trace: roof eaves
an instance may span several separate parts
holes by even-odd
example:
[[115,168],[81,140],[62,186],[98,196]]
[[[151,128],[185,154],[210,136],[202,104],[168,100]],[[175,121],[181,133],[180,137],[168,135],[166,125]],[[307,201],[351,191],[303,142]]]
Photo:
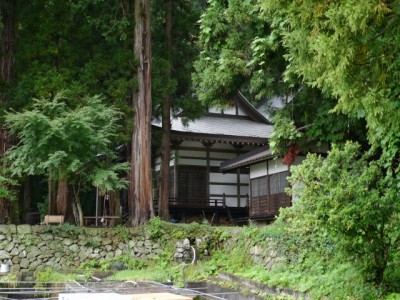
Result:
[[253,117],[255,117],[256,120],[259,121],[266,123],[270,125],[272,125],[274,124],[270,121],[257,110],[247,99],[240,91],[237,91],[237,97]]
[[195,141],[206,142],[221,143],[225,143],[241,145],[257,145],[262,146],[267,144],[268,142],[266,138],[252,137],[246,136],[239,136],[219,135],[199,133],[184,133],[176,131],[171,131],[171,139],[179,141]]
[[269,158],[272,158],[276,156],[270,151],[268,144],[264,146],[231,159],[221,163],[220,166],[220,172],[224,172],[242,167],[247,166],[249,166]]

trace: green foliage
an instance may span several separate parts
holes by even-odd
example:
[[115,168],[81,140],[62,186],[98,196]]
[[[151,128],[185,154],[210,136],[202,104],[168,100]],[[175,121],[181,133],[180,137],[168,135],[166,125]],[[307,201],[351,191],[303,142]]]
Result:
[[49,199],[47,195],[43,200],[42,202],[37,203],[37,208],[40,214],[40,219],[43,220],[45,215],[49,214],[48,213],[49,201]]
[[101,242],[98,240],[94,239],[90,237],[88,237],[83,240],[83,242],[84,246],[88,247],[97,248],[101,245]]
[[269,140],[269,144],[273,154],[284,155],[287,151],[289,146],[299,144],[300,139],[302,138],[303,134],[297,130],[293,120],[288,116],[282,112],[278,112],[273,116],[274,129]]
[[114,262],[120,262],[124,264],[124,269],[133,270],[141,270],[147,267],[148,263],[145,261],[141,259],[138,259],[126,254],[127,255],[122,255],[114,257],[111,261]]
[[51,233],[55,235],[56,236],[63,236],[67,237],[74,236],[78,236],[85,233],[84,229],[81,227],[76,226],[68,223],[65,223],[58,226],[47,226],[43,228],[43,232],[46,233]]
[[166,223],[167,222],[163,221],[158,216],[153,218],[148,222],[148,228],[150,232],[150,237],[154,239],[160,238],[165,232],[163,230],[164,226]]
[[125,179],[121,177],[121,174],[125,174],[129,168],[129,163],[111,163],[102,162],[97,166],[95,167],[89,176],[89,180],[94,186],[99,187],[100,191],[116,191],[122,189],[126,187],[128,183]]
[[107,259],[96,259],[88,260],[83,263],[79,266],[79,269],[85,271],[98,271],[102,272],[106,271],[111,270],[116,263],[122,263],[122,268],[125,270],[141,270],[147,267],[148,263],[143,260],[135,258],[129,255],[122,255]]
[[229,232],[225,230],[220,228],[216,228],[213,233],[213,235],[218,242],[224,242],[228,240],[228,239],[232,237],[232,236]]
[[[284,122],[282,126],[275,124],[278,131],[272,139],[272,144],[277,144],[275,153],[286,153],[285,145],[280,144],[285,138],[296,134],[293,127],[307,126],[307,135],[318,145],[334,142],[341,142],[347,139],[365,142],[365,124],[363,119],[359,120],[345,114],[332,111],[337,103],[337,96],[324,93],[313,85],[306,85],[302,77],[296,74],[284,77],[285,72],[293,67],[283,43],[286,39],[276,27],[282,26],[284,29],[286,23],[277,21],[266,13],[265,6],[272,5],[272,1],[248,1],[231,0],[227,1],[209,1],[209,5],[199,21],[200,25],[199,47],[201,51],[198,58],[195,62],[195,72],[192,77],[198,98],[207,105],[228,105],[232,95],[239,90],[245,94],[248,98],[262,104],[266,107],[273,105],[268,99],[275,95],[281,97],[285,112],[291,116],[290,122]],[[296,51],[297,44],[293,44],[293,51]],[[271,106],[267,111],[271,116]],[[280,1],[282,6],[285,1]],[[294,125],[290,126],[293,119]]]
[[120,225],[113,227],[112,230],[115,234],[116,239],[122,242],[125,241],[126,241],[130,238],[131,234],[130,233],[129,228],[126,227],[121,225]]
[[359,145],[352,143],[346,143],[342,149],[334,146],[326,159],[310,154],[301,166],[293,168],[290,180],[293,186],[292,191],[300,201],[294,205],[310,219],[309,229],[318,231],[322,234],[330,235],[342,252],[364,267],[366,278],[378,283],[382,282],[387,263],[391,260],[397,248],[400,233],[398,229],[400,207],[398,203],[396,180],[391,174],[385,174],[381,160],[373,160],[370,153],[361,155]]
[[[118,271],[106,279],[113,280],[157,281],[162,282],[171,281],[176,285],[183,286],[185,281],[207,280],[221,272],[231,273],[261,282],[269,286],[286,287],[308,293],[312,299],[376,299],[384,295],[384,288],[377,288],[365,281],[364,271],[362,267],[340,249],[333,236],[314,226],[316,222],[312,217],[313,212],[305,210],[299,205],[282,210],[280,216],[273,225],[259,226],[253,224],[249,226],[237,228],[216,228],[208,235],[214,239],[213,244],[215,248],[207,260],[202,259],[191,265],[178,264],[172,260],[175,245],[174,231],[182,231],[190,227],[180,224],[171,224],[164,222],[165,231],[169,233],[169,238],[164,240],[163,251],[152,260],[141,260],[128,254],[114,257],[109,259],[91,260],[81,265],[80,269],[87,275],[100,271],[107,271],[123,264],[124,270]],[[274,248],[279,256],[287,259],[272,270],[267,270],[262,263],[254,263],[250,256],[250,247],[255,245],[264,248],[273,240]],[[395,281],[399,258],[395,255],[385,275],[391,276],[391,281],[387,280],[387,283]],[[43,282],[54,281],[61,281],[54,279],[56,275],[54,271],[50,276],[48,271],[41,277]],[[389,292],[397,292],[396,283]],[[199,229],[202,225],[191,227]]]
[[[0,174],[0,198],[9,200],[10,201],[14,201],[17,199],[17,195],[16,190],[17,182],[14,180],[8,177],[6,177]],[[5,170],[2,166],[1,168],[2,171]]]
[[111,269],[111,264],[110,260],[100,259],[91,259],[93,260],[88,260],[83,263],[79,266],[80,269],[84,271],[98,271],[103,272]]
[[193,80],[199,99],[208,105],[218,104],[225,105],[230,96],[238,90],[249,91],[258,99],[269,97],[274,94],[289,94],[288,86],[279,79],[285,67],[277,36],[270,35],[269,26],[260,19],[260,13],[256,0],[246,1],[237,0],[223,1],[211,0],[207,9],[200,19],[200,31],[199,44],[201,51],[199,57],[195,63],[196,71],[193,76]]
[[151,3],[154,8],[152,14],[152,51],[153,55],[152,68],[152,97],[153,113],[156,117],[161,115],[163,102],[166,95],[171,95],[171,107],[173,114],[183,115],[185,119],[190,120],[203,114],[205,109],[193,96],[193,91],[191,73],[194,71],[193,62],[198,53],[198,49],[196,49],[196,39],[198,35],[199,29],[197,22],[206,4],[202,1],[193,0],[183,1],[172,1],[171,13],[172,17],[172,46],[171,53],[168,51],[166,31],[166,2],[162,0],[155,0]]
[[49,268],[43,271],[36,271],[35,274],[36,287],[40,286],[44,283],[47,283],[51,281],[51,276],[53,271]]
[[162,237],[171,235],[176,239],[189,238],[202,237],[212,235],[215,229],[208,224],[202,224],[195,222],[190,223],[192,224],[175,224],[163,221],[158,217],[153,217],[145,227],[149,232],[150,237],[154,239],[164,238]]
[[287,52],[285,56],[288,64],[285,74],[287,81],[300,76],[309,85],[318,88],[325,94],[338,100],[332,110],[346,114],[353,119],[365,119],[368,130],[368,141],[381,152],[385,167],[395,172],[394,176],[399,177],[398,149],[400,144],[399,131],[400,109],[399,90],[400,59],[398,55],[399,49],[400,29],[396,25],[400,19],[399,5],[398,1],[368,1],[356,2],[349,0],[343,0],[332,2],[308,1],[299,3],[291,1],[265,0],[260,2],[264,20],[270,24],[275,33],[281,36],[283,45]]
[[24,238],[23,243],[25,247],[33,246],[37,246],[41,242],[41,238],[38,236],[32,235],[28,235]]
[[14,272],[11,272],[1,278],[1,282],[5,282],[6,283],[8,287],[12,288],[16,288],[18,285],[20,280],[19,279],[19,274],[18,274]]
[[48,174],[64,178],[85,168],[87,164],[96,162],[96,154],[103,153],[107,156],[112,157],[109,147],[118,129],[117,123],[120,113],[112,107],[105,106],[99,96],[83,98],[81,105],[74,109],[70,108],[64,95],[60,93],[52,100],[35,100],[32,109],[19,113],[7,113],[6,122],[10,129],[11,133],[16,135],[19,139],[19,143],[9,151],[7,157],[13,174],[18,176],[25,175]]
[[74,107],[72,101],[61,92],[52,99],[35,99],[31,109],[20,112],[7,113],[5,119],[11,133],[18,137],[19,143],[8,151],[6,158],[10,166],[10,171],[12,175],[21,177],[27,175],[45,175],[52,179],[64,179],[76,187],[74,191],[75,201],[79,200],[79,187],[86,185],[96,185],[102,190],[112,191],[126,186],[127,181],[121,178],[120,173],[127,171],[128,165],[124,163],[109,163],[115,156],[112,146],[119,129],[118,121],[121,115],[114,106],[108,106],[103,103],[103,98],[98,96],[80,98],[81,103]]
[[339,104],[337,109],[355,116],[361,117],[365,116],[371,129],[389,125],[393,119],[387,116],[386,112],[393,116],[398,114],[392,110],[398,103],[397,97],[399,93],[398,87],[393,86],[393,82],[398,82],[399,59],[397,55],[399,44],[399,28],[395,25],[400,16],[397,1],[364,1],[355,3],[348,0],[342,0],[334,3],[330,2],[310,1],[298,3],[288,1],[266,0],[261,2],[265,20],[271,24],[276,33],[282,36],[284,46],[287,50],[286,59],[290,62],[286,72],[286,77],[297,76],[302,76],[306,82],[339,99]]
[[132,70],[134,66],[131,56],[131,48],[133,28],[132,8],[118,3],[110,3],[106,1],[86,0],[62,3],[46,0],[39,1],[18,4],[18,44],[15,56],[15,68],[17,77],[10,101],[14,108],[26,107],[30,98],[52,98],[58,91],[68,89],[70,97],[77,100],[83,95],[104,94],[107,100],[118,107],[128,115],[127,108],[128,89],[135,86],[135,80]]
[[146,281],[167,282],[177,282],[176,280],[180,277],[180,273],[178,269],[161,267],[155,266],[154,265],[148,268],[139,270],[138,269],[128,270],[123,270],[115,273],[107,278],[107,280],[114,280],[118,281],[127,280]]

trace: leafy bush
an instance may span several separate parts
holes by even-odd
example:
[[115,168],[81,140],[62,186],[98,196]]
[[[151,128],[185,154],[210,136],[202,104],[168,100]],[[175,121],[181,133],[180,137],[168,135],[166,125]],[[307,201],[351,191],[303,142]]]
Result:
[[162,221],[158,216],[153,218],[148,222],[148,228],[150,232],[150,237],[154,239],[160,238],[164,232],[163,231],[163,225],[167,222]]
[[55,235],[66,236],[77,236],[84,233],[84,229],[82,227],[78,227],[74,225],[68,223],[64,223],[59,226],[46,226],[43,230],[44,233],[51,233]]
[[399,240],[399,221],[400,205],[397,188],[396,179],[381,161],[373,159],[372,153],[362,153],[359,144],[348,142],[341,148],[334,146],[325,159],[316,155],[309,155],[305,161],[299,167],[293,167],[290,181],[293,186],[292,191],[299,199],[289,214],[283,213],[281,218],[292,222],[300,222],[295,226],[290,226],[290,230],[297,232],[298,237],[307,241],[306,234],[310,235],[309,243],[317,242],[317,247],[323,247],[326,251],[333,250],[354,261],[363,268],[365,278],[378,284],[382,283],[387,263],[392,260]]
[[110,270],[111,266],[111,264],[110,260],[100,259],[91,259],[93,260],[89,260],[81,264],[79,268],[82,270],[87,271],[105,271]]
[[130,236],[130,233],[128,228],[124,226],[119,225],[115,227],[112,230],[116,233],[116,237],[119,241],[123,242],[128,240]]

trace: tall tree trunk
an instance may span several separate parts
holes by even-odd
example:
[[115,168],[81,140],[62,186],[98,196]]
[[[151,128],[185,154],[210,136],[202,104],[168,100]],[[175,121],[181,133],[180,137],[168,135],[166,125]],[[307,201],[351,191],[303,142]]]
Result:
[[[118,192],[110,192],[109,195],[110,196],[109,203],[110,216],[122,217],[121,216],[121,204],[119,194]],[[113,226],[114,226],[121,223],[120,222],[118,219],[110,220],[110,225]]]
[[57,215],[63,215],[65,218],[67,214],[68,200],[68,187],[67,182],[65,179],[61,179],[58,181],[57,198],[57,205],[56,209]]
[[[0,92],[0,100],[1,106],[6,106],[8,102],[7,94],[6,91],[13,77],[14,56],[16,43],[16,23],[15,16],[16,0],[2,0],[0,8],[2,26],[2,30],[0,33],[0,85],[4,87]],[[12,210],[15,208],[18,212],[18,201],[12,205],[6,205],[7,200],[0,197],[0,205],[3,207],[10,207],[7,211],[4,208],[3,214],[0,210],[0,220],[7,218],[7,222],[12,222],[15,214]],[[0,122],[0,157],[3,157],[8,147],[8,131]]]
[[[1,3],[1,8],[2,30],[0,34],[0,84],[4,87],[8,87],[13,77],[14,56],[16,43],[16,29],[15,22],[16,24],[15,16],[16,0],[3,0]],[[0,130],[0,156],[2,157],[5,153],[8,147],[7,138],[8,140],[8,133],[6,128],[1,123]],[[3,88],[0,92],[0,100],[2,106],[7,106],[8,101],[6,90],[8,90]]]
[[48,200],[49,204],[48,211],[48,215],[53,215],[57,213],[57,183],[53,178],[52,180],[51,175],[48,180]]
[[[161,183],[159,205],[159,217],[164,220],[169,220],[169,198],[170,190],[169,192],[170,160],[170,153],[171,149],[170,144],[171,120],[170,122],[171,96],[169,89],[164,97],[162,115],[162,127],[161,158]],[[167,73],[167,80],[171,80],[172,73],[171,71],[173,62],[172,61],[172,0],[165,0],[166,24],[165,32],[166,34],[166,44],[167,58],[169,63]]]
[[134,129],[132,138],[131,157],[131,165],[129,189],[129,196],[130,223],[134,226],[140,225],[146,223],[153,215],[153,211],[151,187],[151,42],[150,19],[150,0],[135,0],[135,11],[134,54],[137,65],[138,90],[133,92],[132,101],[134,112]]
[[[16,7],[16,0],[2,0],[1,3],[1,18],[3,27],[0,36],[0,79],[3,85],[8,87],[13,77],[13,73],[14,57],[16,42],[16,17],[15,13]],[[0,100],[4,106],[8,101],[7,96],[3,90],[0,95]],[[1,139],[2,143],[6,142],[6,139]],[[5,150],[1,146],[0,151]]]

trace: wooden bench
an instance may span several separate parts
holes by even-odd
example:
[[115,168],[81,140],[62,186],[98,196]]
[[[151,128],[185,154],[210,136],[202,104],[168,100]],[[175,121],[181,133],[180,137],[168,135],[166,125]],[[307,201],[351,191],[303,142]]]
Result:
[[56,224],[60,225],[64,223],[64,216],[62,215],[45,215],[43,223],[46,225],[52,224]]

